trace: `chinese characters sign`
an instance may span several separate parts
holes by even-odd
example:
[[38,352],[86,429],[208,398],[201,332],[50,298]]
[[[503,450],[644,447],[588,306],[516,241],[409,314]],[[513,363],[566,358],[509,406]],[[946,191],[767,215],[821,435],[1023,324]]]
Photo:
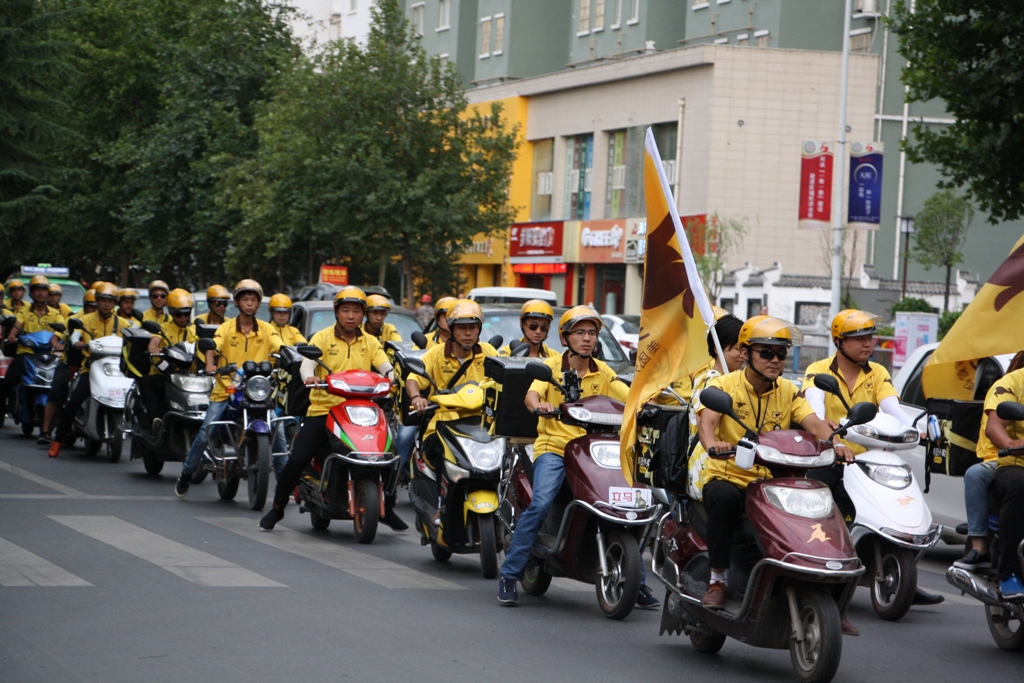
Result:
[[866,143],[854,142],[851,147],[850,166],[850,177],[848,203],[848,227],[854,229],[868,229],[873,230],[879,228],[882,184],[883,142],[870,142]]
[[834,156],[830,143],[808,141],[803,143],[800,177],[800,193],[798,227],[823,229],[830,228],[831,212]]
[[518,223],[511,226],[509,237],[509,254],[513,263],[520,262],[561,262],[563,247],[563,222],[529,223]]

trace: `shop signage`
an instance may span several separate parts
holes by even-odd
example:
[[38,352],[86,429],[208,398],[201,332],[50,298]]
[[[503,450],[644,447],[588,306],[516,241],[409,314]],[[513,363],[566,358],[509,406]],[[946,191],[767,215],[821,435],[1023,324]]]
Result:
[[626,249],[626,231],[627,223],[625,219],[610,220],[578,221],[567,222],[567,236],[566,261],[584,263],[623,263]]
[[854,229],[876,230],[880,225],[882,188],[883,142],[854,142],[851,147],[849,192],[848,199],[848,227]]
[[544,275],[563,274],[567,273],[567,264],[563,263],[519,263],[512,266],[514,272],[518,274],[540,274]]
[[810,141],[803,142],[800,176],[800,189],[798,227],[807,228],[826,229],[830,227],[831,215],[833,172],[833,163],[834,157],[830,143]]
[[627,234],[625,254],[625,263],[643,263],[645,259],[646,247],[646,234],[647,230],[646,219],[633,218],[635,219],[627,219]]
[[331,265],[324,265],[320,266],[320,273],[319,282],[329,284],[344,286],[349,284],[348,277],[348,268],[345,266]]
[[509,255],[512,263],[561,263],[563,259],[563,222],[526,223],[513,224],[510,229],[509,240]]

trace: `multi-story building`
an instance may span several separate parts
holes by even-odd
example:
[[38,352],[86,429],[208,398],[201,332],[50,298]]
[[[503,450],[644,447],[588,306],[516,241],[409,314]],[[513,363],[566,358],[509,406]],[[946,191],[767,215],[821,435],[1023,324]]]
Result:
[[292,22],[293,31],[300,40],[307,41],[314,39],[319,45],[332,40],[345,40],[359,44],[365,44],[372,21],[371,10],[377,0],[289,0],[287,4],[295,8],[297,12]]

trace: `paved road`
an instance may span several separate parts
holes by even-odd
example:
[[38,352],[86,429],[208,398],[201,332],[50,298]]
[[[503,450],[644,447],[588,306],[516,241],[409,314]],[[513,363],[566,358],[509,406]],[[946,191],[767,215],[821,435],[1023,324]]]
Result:
[[[140,462],[105,463],[68,450],[55,461],[9,426],[0,430],[0,682],[17,683],[32,681],[194,681],[345,680],[485,681],[616,680],[793,681],[788,652],[757,650],[730,640],[718,656],[698,655],[684,638],[658,636],[660,613],[636,611],[622,623],[601,617],[591,587],[558,580],[544,598],[521,597],[518,609],[501,608],[495,601],[496,582],[482,580],[472,556],[437,564],[412,533],[396,534],[385,528],[370,547],[356,544],[349,524],[335,521],[328,532],[315,532],[294,506],[273,534],[256,532],[257,514],[246,510],[243,491],[238,502],[221,502],[210,482],[192,488],[185,502],[172,496],[174,466],[159,478],[145,475]],[[863,591],[856,597],[850,616],[862,628],[862,638],[845,638],[843,662],[836,681],[932,680],[1018,680],[1024,657],[1000,652],[989,637],[980,605],[952,593],[940,572],[957,552],[947,548],[924,562],[921,583],[948,596],[945,605],[915,609],[899,624],[877,620]],[[399,511],[409,521],[412,512],[406,504]]]

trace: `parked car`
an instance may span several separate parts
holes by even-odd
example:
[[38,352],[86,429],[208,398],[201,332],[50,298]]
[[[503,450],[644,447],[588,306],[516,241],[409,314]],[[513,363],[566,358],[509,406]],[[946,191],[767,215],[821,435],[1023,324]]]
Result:
[[638,342],[640,322],[640,315],[617,315],[607,314],[602,316],[606,327],[611,333],[627,353],[638,350]]
[[[327,283],[319,283],[303,287],[292,297],[293,301],[331,301],[341,286]],[[384,296],[394,305],[395,301],[386,288],[379,286],[365,286],[360,287],[367,295],[376,294]]]
[[[294,303],[291,322],[308,340],[316,332],[334,324],[335,320],[332,300],[308,300]],[[423,331],[415,317],[414,312],[403,307],[394,306],[387,317],[386,322],[393,324],[404,340],[411,340],[411,336],[414,331]]]
[[471,289],[466,298],[477,302],[481,305],[507,303],[521,304],[527,301],[537,299],[545,301],[552,306],[557,306],[557,297],[554,291],[549,290],[517,287],[483,287]]
[[[926,500],[935,522],[943,525],[943,539],[950,543],[962,543],[964,538],[955,532],[956,527],[967,521],[962,478],[932,473],[930,480],[930,485]],[[912,419],[916,420],[919,431],[925,431],[925,418],[918,419],[925,411],[925,399],[921,384],[922,370],[938,344],[932,343],[920,347],[913,352],[892,380],[899,395],[903,408]],[[983,400],[989,388],[1006,373],[1012,355],[1008,354],[980,359],[975,377],[975,400]],[[924,490],[926,459],[925,448],[921,445],[914,449],[903,453],[920,485]]]

